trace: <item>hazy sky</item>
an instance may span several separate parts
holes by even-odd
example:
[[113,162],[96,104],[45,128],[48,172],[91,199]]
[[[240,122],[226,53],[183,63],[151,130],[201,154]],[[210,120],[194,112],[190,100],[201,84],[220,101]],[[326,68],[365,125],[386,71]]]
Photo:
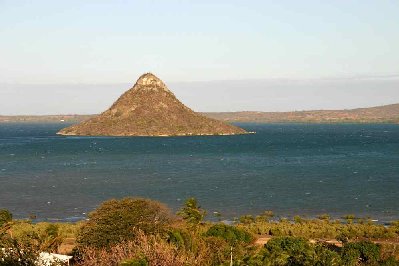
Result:
[[[140,74],[151,71],[163,79],[187,104],[200,111],[269,110],[286,110],[319,108],[334,108],[384,104],[399,101],[399,0],[290,1],[210,0],[108,1],[92,0],[44,1],[0,0],[0,114],[43,113],[82,113],[99,112],[133,83]],[[214,92],[216,98],[206,97],[205,92]],[[284,80],[283,85],[275,84],[276,80]],[[354,101],[341,100],[351,96]],[[233,80],[249,80],[239,82]]]

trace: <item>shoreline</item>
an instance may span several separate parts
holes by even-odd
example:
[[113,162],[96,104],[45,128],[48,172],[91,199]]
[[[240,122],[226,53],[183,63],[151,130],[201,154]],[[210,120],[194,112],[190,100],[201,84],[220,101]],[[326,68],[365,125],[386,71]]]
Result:
[[[275,223],[279,223],[283,220],[293,221],[297,218],[299,218],[307,221],[322,220],[321,217],[328,216],[330,221],[340,222],[344,224],[347,219],[345,216],[353,216],[352,220],[356,223],[360,222],[361,223],[367,222],[372,223],[378,225],[382,225],[387,226],[394,222],[399,221],[399,217],[397,218],[387,219],[383,217],[370,217],[358,216],[354,213],[341,215],[342,216],[336,216],[325,213],[318,215],[300,215],[296,214],[286,215],[279,215],[278,213],[268,221]],[[86,216],[74,216],[62,218],[41,218],[31,219],[28,217],[16,217],[16,220],[25,221],[30,221],[35,224],[43,222],[54,223],[76,223],[88,220],[88,215],[84,215]],[[224,218],[223,215],[221,220],[215,216],[213,217],[205,217],[203,221],[210,222],[222,222],[228,224],[233,224],[237,222],[240,217],[251,216],[256,218],[257,214],[244,214],[240,216],[232,219],[230,218]],[[88,210],[88,214],[93,210],[89,211]]]

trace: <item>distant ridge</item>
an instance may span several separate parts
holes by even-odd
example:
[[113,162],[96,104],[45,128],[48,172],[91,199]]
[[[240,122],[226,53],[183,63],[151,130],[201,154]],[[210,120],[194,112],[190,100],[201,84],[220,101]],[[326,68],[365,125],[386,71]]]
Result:
[[110,108],[101,114],[75,125],[60,130],[57,134],[64,135],[95,136],[173,136],[196,135],[226,135],[243,134],[247,133],[244,129],[213,119],[204,116],[193,111],[180,102],[175,96],[159,78],[149,72],[139,77],[134,86],[123,94]]
[[[203,115],[211,118],[229,122],[268,123],[394,123],[399,124],[399,104],[388,105],[366,108],[361,108],[345,110],[320,110],[306,111],[284,112],[257,112],[253,111],[233,112],[216,112],[200,113]],[[93,115],[49,115],[45,116],[0,116],[0,122],[56,122],[77,123],[95,116]]]
[[345,110],[320,110],[306,111],[284,112],[233,112],[211,113],[204,113],[206,116],[225,121],[234,122],[252,122],[265,123],[290,122],[313,123],[399,123],[399,104],[388,105],[366,108],[361,108]]

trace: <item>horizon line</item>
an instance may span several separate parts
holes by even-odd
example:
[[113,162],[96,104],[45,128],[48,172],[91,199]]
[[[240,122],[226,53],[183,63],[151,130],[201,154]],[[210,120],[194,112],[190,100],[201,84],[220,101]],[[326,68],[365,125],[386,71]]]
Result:
[[[395,103],[380,105],[376,105],[365,107],[360,107],[344,109],[314,109],[304,110],[282,111],[258,111],[254,110],[252,111],[248,110],[234,111],[222,111],[218,112],[212,111],[208,112],[200,111],[195,111],[193,112],[200,113],[242,113],[246,112],[251,113],[285,113],[306,112],[328,111],[350,111],[362,109],[369,109],[374,108],[391,106],[395,105],[399,105],[399,102]],[[24,114],[16,115],[0,114],[0,118],[2,116],[22,117],[20,116],[93,116],[98,115],[104,112],[104,111],[99,113],[83,114],[76,114],[78,113],[72,114]]]
[[[167,81],[167,83],[196,83],[219,82],[234,82],[257,81],[319,81],[323,81],[352,80],[392,80],[399,79],[399,73],[393,73],[389,74],[363,74],[337,75],[314,77],[306,77],[300,78],[296,77],[281,77],[259,78],[253,78],[231,79],[221,79],[199,80],[184,81],[184,80]],[[1,82],[0,80],[0,85],[103,85],[130,84],[136,82],[134,81],[108,82],[99,83],[93,82],[27,82],[23,83],[15,82]],[[159,78],[163,81],[166,79]],[[139,76],[134,80],[136,80],[141,76]],[[158,77],[158,75],[154,74],[155,75]]]

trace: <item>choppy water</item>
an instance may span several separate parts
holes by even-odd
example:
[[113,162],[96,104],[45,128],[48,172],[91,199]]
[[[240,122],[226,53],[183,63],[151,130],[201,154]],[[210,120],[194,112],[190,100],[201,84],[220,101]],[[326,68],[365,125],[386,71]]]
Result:
[[202,137],[151,138],[144,137],[126,138],[63,137],[54,134],[66,124],[0,124],[0,208],[10,209],[18,219],[34,213],[40,221],[48,219],[75,220],[82,219],[102,201],[113,197],[140,196],[156,199],[166,203],[176,211],[187,197],[196,196],[211,216],[214,211],[220,211],[225,219],[229,219],[244,214],[255,214],[265,210],[271,210],[280,215],[301,214],[311,216],[328,212],[337,217],[347,214],[354,214],[365,217],[369,216],[383,221],[399,219],[399,125],[358,125],[248,124],[240,125],[251,131],[257,131],[255,135]]

